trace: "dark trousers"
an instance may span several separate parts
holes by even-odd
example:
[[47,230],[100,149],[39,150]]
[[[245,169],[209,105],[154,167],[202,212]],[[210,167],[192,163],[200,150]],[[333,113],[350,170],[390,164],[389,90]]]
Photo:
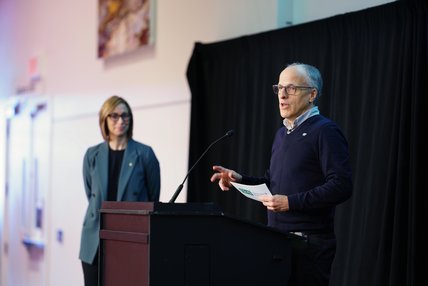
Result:
[[329,284],[331,269],[336,250],[336,239],[334,233],[326,233],[324,234],[311,234],[300,237],[294,236],[290,238],[292,251],[292,264],[291,275],[288,286],[328,286]]
[[98,254],[97,254],[94,260],[93,264],[86,263],[82,261],[82,265],[84,277],[84,285],[87,286],[98,286],[98,276],[99,272],[98,267]]

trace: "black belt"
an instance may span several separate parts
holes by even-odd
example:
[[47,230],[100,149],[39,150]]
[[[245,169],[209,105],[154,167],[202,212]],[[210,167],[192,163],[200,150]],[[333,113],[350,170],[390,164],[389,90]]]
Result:
[[306,235],[308,235],[302,232],[290,232],[288,233],[303,237]]
[[311,236],[334,236],[334,232],[331,230],[327,231],[323,231],[299,232],[289,232],[289,234],[293,234],[294,235],[302,238],[307,239]]

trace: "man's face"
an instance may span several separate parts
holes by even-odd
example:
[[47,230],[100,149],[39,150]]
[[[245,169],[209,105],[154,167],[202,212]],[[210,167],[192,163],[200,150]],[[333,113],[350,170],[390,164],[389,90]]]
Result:
[[295,94],[291,95],[286,93],[286,87],[291,85],[297,87],[310,87],[305,78],[304,73],[298,66],[290,66],[283,70],[280,75],[278,85],[282,86],[278,93],[279,107],[280,113],[282,118],[286,119],[292,123],[299,116],[307,110],[313,106],[309,101],[313,102],[316,97],[317,93],[315,88],[295,88]]

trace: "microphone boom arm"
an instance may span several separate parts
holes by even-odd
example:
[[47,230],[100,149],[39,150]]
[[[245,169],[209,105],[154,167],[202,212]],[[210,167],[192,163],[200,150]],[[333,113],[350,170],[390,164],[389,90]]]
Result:
[[215,141],[210,144],[198,159],[192,166],[187,173],[183,181],[177,188],[175,192],[169,202],[170,203],[174,203],[176,199],[180,193],[183,188],[184,184],[187,179],[189,175],[193,169],[204,156],[215,144],[227,137],[228,137],[232,136],[234,132],[233,130],[229,130],[226,134],[219,138]]

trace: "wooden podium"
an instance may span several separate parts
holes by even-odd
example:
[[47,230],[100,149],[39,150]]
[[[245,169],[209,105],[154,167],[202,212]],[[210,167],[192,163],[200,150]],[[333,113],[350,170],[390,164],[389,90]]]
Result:
[[100,251],[99,261],[100,273],[100,286],[159,286],[182,285],[190,286],[257,285],[286,285],[289,277],[291,260],[291,252],[287,236],[262,225],[245,221],[225,215],[214,204],[190,203],[104,202],[101,210]]

